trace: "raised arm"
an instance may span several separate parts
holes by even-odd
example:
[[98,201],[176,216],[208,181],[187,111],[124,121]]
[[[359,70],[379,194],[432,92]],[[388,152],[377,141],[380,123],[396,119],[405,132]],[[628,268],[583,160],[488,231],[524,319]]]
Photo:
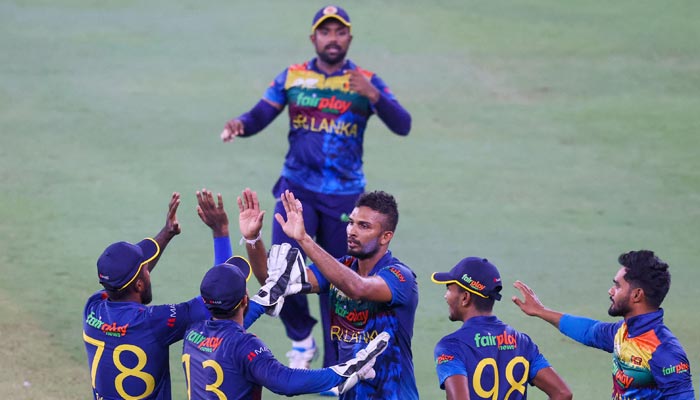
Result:
[[[276,214],[275,218],[289,237],[297,241],[300,246],[325,278],[344,293],[351,298],[382,302],[388,302],[392,300],[392,293],[385,280],[377,276],[364,277],[344,265],[318,245],[307,233],[305,229],[302,211],[303,210],[301,202],[295,198],[293,193],[287,190],[280,196],[287,216],[286,222],[280,214]],[[309,274],[309,280],[314,286],[314,274]]]
[[180,202],[180,195],[178,192],[174,192],[171,197],[168,208],[165,225],[161,230],[154,238],[160,247],[160,251],[157,257],[148,264],[149,271],[152,271],[155,267],[160,257],[170,241],[173,237],[181,233],[181,228],[177,219],[176,213]]
[[524,299],[520,300],[517,296],[512,296],[512,300],[526,315],[538,317],[548,322],[559,330],[559,326],[563,313],[546,308],[541,302],[533,290],[524,283],[518,280],[513,285],[523,295]]

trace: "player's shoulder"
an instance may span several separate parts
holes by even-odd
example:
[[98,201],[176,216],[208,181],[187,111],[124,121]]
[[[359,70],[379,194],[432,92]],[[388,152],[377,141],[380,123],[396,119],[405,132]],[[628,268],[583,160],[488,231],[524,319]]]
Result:
[[348,62],[348,66],[352,69],[356,70],[365,76],[370,79],[377,74],[369,70],[359,66],[351,61],[349,59]]
[[287,70],[292,71],[301,71],[308,70],[309,68],[309,61],[304,61],[306,62],[293,64],[288,67],[287,66]]

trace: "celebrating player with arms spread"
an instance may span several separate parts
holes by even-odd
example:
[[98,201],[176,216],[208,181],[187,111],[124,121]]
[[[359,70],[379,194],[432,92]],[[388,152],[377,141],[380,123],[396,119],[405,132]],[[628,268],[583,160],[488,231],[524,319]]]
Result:
[[552,368],[529,336],[517,331],[497,318],[492,312],[495,302],[501,299],[502,282],[499,272],[488,260],[476,257],[469,257],[462,260],[448,272],[437,272],[432,275],[433,282],[447,285],[445,299],[448,305],[450,320],[464,323],[460,329],[440,340],[434,350],[435,363],[440,387],[445,390],[447,400],[492,399],[527,399],[527,384],[534,385],[547,394],[550,399],[564,400],[572,398],[572,394],[564,381]]
[[[402,136],[408,135],[411,125],[411,116],[399,103],[386,84],[375,74],[358,66],[346,57],[352,40],[350,16],[341,7],[328,6],[319,10],[313,18],[310,39],[318,56],[304,63],[290,66],[276,77],[261,99],[251,110],[228,122],[220,136],[224,142],[231,142],[236,136],[249,137],[264,129],[288,106],[289,118],[289,147],[279,179],[272,191],[276,199],[288,188],[304,203],[304,217],[307,232],[325,250],[335,257],[344,256],[346,248],[344,215],[349,214],[366,184],[363,168],[363,142],[368,120],[375,112],[391,131]],[[312,328],[316,322],[309,313],[306,296],[288,298],[281,314],[288,335],[293,341],[293,349],[290,353],[290,366],[307,368],[316,349],[310,342]],[[273,220],[272,244],[288,243],[298,247]],[[329,347],[325,354],[324,365],[334,362],[335,351]],[[323,297],[319,300],[322,316],[329,315],[327,299]],[[323,322],[326,346],[329,338],[327,317]],[[274,212],[284,215],[283,205],[278,201]]]

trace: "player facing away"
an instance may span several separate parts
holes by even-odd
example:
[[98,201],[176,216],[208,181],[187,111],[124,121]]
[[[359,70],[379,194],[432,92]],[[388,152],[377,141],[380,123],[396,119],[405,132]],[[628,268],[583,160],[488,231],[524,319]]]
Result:
[[528,335],[520,332],[498,319],[492,312],[495,301],[500,301],[502,285],[500,274],[496,267],[486,259],[475,257],[468,257],[463,259],[448,272],[437,272],[432,275],[432,282],[446,285],[447,289],[444,297],[448,306],[450,320],[463,323],[457,331],[442,338],[437,344],[434,351],[435,364],[440,387],[445,390],[447,400],[490,399],[527,399],[527,384],[535,386],[547,394],[550,399],[572,399],[572,394],[567,385],[551,366]]
[[[343,395],[341,399],[358,399],[409,400],[418,399],[412,356],[411,343],[418,298],[417,278],[412,270],[392,255],[388,248],[398,223],[398,208],[393,195],[380,191],[365,193],[358,199],[347,223],[347,255],[337,259],[322,249],[306,232],[302,204],[291,192],[285,191],[281,197],[287,220],[278,212],[275,217],[287,234],[301,246],[313,263],[308,270],[308,281],[311,285],[311,292],[321,293],[329,297],[331,308],[330,334],[338,349],[339,362],[351,360],[363,346],[380,332],[386,331],[392,336],[388,348],[375,365],[376,378],[363,381]],[[247,188],[238,199],[240,228],[243,237],[251,240],[245,246],[255,274],[265,274],[265,246],[259,238],[264,212],[260,210],[257,194]]]
[[516,280],[514,285],[523,296],[523,300],[514,296],[513,301],[525,314],[538,317],[550,323],[563,334],[585,345],[603,350],[613,354],[612,373],[612,400],[652,399],[682,400],[695,399],[688,358],[679,341],[663,322],[664,311],[661,307],[662,302],[669,290],[671,278],[668,265],[649,250],[629,251],[619,256],[618,261],[621,266],[613,279],[613,285],[608,292],[611,302],[607,314],[624,319],[615,323],[609,323],[563,313],[546,308],[526,284]]
[[[215,266],[205,274],[200,287],[201,296],[212,315],[211,319],[194,323],[187,330],[184,341],[182,359],[188,390],[188,399],[260,399],[263,385],[277,394],[290,395],[319,392],[338,386],[341,391],[349,390],[360,379],[372,378],[374,374],[373,366],[377,356],[385,350],[389,339],[388,333],[379,334],[356,358],[346,363],[318,370],[291,369],[277,361],[267,346],[257,337],[244,329],[243,322],[249,303],[246,286],[246,282],[251,273],[250,265],[246,262],[239,262],[234,265]],[[290,246],[285,244],[282,248],[273,245],[269,256],[292,268],[299,265],[302,259],[293,255]],[[292,260],[291,266],[287,261]]]
[[[153,239],[148,238],[136,244],[118,242],[108,246],[97,261],[98,279],[105,289],[96,292],[87,301],[83,315],[83,333],[91,376],[94,399],[171,399],[171,390],[168,347],[183,338],[185,330],[190,323],[208,318],[210,314],[199,296],[184,303],[150,306],[152,295],[150,275],[164,249],[173,237],[181,232],[176,214],[180,201],[180,194],[174,193],[170,200],[165,226]],[[248,327],[264,312],[275,316],[286,295],[301,291],[300,285],[291,285],[297,281],[288,278],[280,295],[273,302],[266,293],[281,290],[279,284],[274,280],[283,281],[279,276],[286,276],[279,265],[266,273],[273,280],[260,282],[263,286],[250,303],[250,310],[243,325]],[[226,261],[245,260],[236,256]]]
[[174,193],[171,198],[165,226],[153,239],[148,238],[137,243],[117,242],[106,248],[97,261],[98,279],[105,289],[96,292],[87,300],[83,317],[83,335],[89,363],[94,399],[171,399],[171,391],[168,346],[182,339],[186,328],[191,322],[207,318],[209,314],[200,298],[194,298],[184,303],[165,305],[148,306],[152,299],[150,275],[164,249],[173,237],[181,232],[176,213],[180,200],[180,194]]
[[[370,115],[376,114],[391,131],[400,136],[408,135],[411,125],[411,116],[399,103],[382,79],[375,74],[358,66],[346,57],[352,38],[350,17],[346,11],[336,6],[327,6],[319,10],[313,18],[310,39],[317,56],[308,61],[288,67],[277,76],[264,93],[262,98],[251,110],[228,122],[220,136],[224,142],[231,142],[236,136],[249,137],[265,129],[288,105],[289,123],[288,139],[289,147],[279,179],[272,190],[276,199],[288,188],[304,203],[304,218],[307,232],[322,248],[335,257],[342,257],[346,252],[345,217],[351,212],[358,197],[364,190],[366,183],[363,167],[363,140]],[[311,333],[316,320],[310,316],[306,296],[286,299],[281,318],[294,348],[289,354],[290,366],[308,368],[316,350]],[[321,297],[320,303],[324,336],[324,366],[331,365],[337,359],[330,343],[327,298]],[[298,247],[273,220],[272,244],[289,243]],[[284,215],[283,205],[278,201],[274,212]]]

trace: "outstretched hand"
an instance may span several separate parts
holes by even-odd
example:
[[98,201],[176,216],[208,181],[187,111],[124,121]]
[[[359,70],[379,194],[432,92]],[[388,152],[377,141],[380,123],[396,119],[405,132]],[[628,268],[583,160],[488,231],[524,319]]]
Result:
[[238,119],[234,119],[227,122],[223,130],[220,135],[221,140],[226,143],[233,141],[235,137],[244,134],[244,126],[242,122]]
[[252,240],[258,237],[262,228],[265,211],[261,210],[258,198],[257,193],[248,188],[247,187],[237,199],[239,210],[239,227],[242,235],[245,239]]
[[282,215],[278,213],[275,214],[275,218],[282,228],[286,235],[298,242],[302,240],[306,236],[306,232],[304,224],[303,211],[303,207],[301,201],[295,198],[294,194],[287,189],[280,197],[281,200],[286,213],[287,220],[286,221]]
[[225,211],[221,193],[217,194],[217,202],[214,201],[213,194],[214,193],[204,188],[202,190],[195,193],[198,201],[197,212],[201,220],[212,229],[214,237],[224,237],[229,235],[229,223],[226,211]]
[[537,316],[541,315],[542,311],[546,310],[545,306],[541,302],[533,290],[523,282],[518,280],[512,285],[520,291],[524,298],[523,301],[516,296],[512,296],[512,301],[526,314],[532,316]]
[[181,233],[181,228],[176,215],[177,210],[180,203],[180,193],[174,192],[171,197],[169,204],[168,212],[166,217],[166,221],[164,229],[169,236],[172,237]]

